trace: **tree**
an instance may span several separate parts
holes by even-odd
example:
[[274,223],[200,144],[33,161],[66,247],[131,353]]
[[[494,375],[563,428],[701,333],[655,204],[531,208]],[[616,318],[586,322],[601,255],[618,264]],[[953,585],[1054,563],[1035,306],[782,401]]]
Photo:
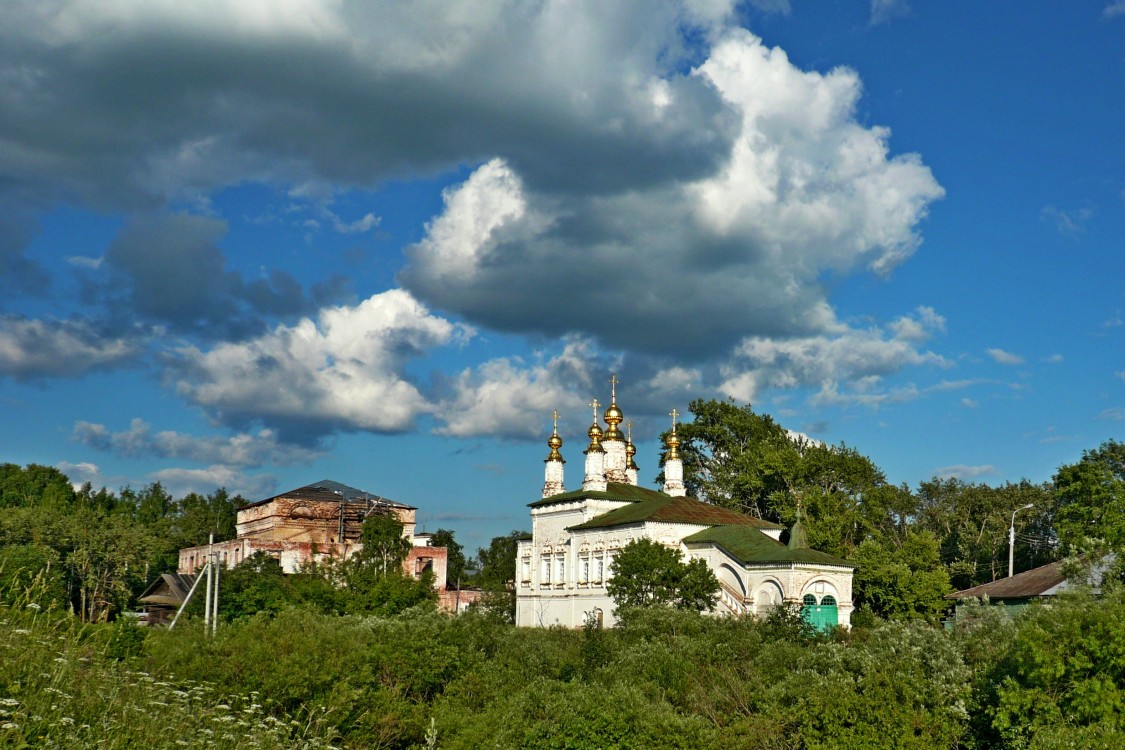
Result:
[[1026,570],[1050,562],[1053,554],[1050,526],[1055,502],[1051,487],[1024,481],[993,487],[983,484],[971,484],[955,478],[935,479],[921,483],[918,490],[919,507],[917,525],[932,532],[941,542],[940,555],[948,567],[953,585],[961,589],[992,581],[1007,575],[1009,528],[1013,511],[1031,503],[1035,507],[1017,517],[1017,529],[1016,570]]
[[847,444],[828,445],[792,434],[767,415],[756,414],[749,405],[740,407],[729,401],[695,400],[689,405],[695,419],[679,427],[687,492],[710,502],[785,525],[795,522],[798,504],[803,505],[806,531],[812,547],[847,558],[871,532],[874,525],[885,522],[885,507],[876,505],[874,518],[868,518],[864,497],[871,492],[887,486],[884,474],[872,461]]
[[55,468],[34,464],[30,464],[25,468],[11,463],[0,465],[0,508],[23,507],[48,507],[61,510],[72,507],[75,501],[75,493],[69,480],[62,472]]
[[647,539],[630,541],[614,558],[610,567],[611,576],[607,583],[607,590],[618,608],[665,606],[688,610],[712,610],[715,605],[715,598],[719,590],[719,583],[704,561],[697,559],[685,562],[680,551]]
[[1125,545],[1125,444],[1110,439],[1097,449],[1084,451],[1082,459],[1077,463],[1060,467],[1054,478],[1058,507],[1056,519],[1056,527],[1060,540],[1067,551],[1082,550],[1089,540],[1100,539],[1113,548],[1119,549]]
[[738,407],[731,401],[693,400],[689,406],[694,418],[678,427],[684,470],[684,480],[688,493],[713,503],[767,518],[772,510],[769,499],[773,494],[784,492],[791,483],[791,468],[795,463],[797,449],[784,429],[767,415],[755,414],[750,406]]
[[206,496],[195,493],[190,493],[175,504],[171,535],[175,539],[176,549],[207,544],[212,533],[216,542],[234,538],[236,534],[237,509],[246,503],[240,495],[230,496],[224,487]]
[[866,540],[859,546],[855,559],[857,566],[854,577],[857,604],[865,606],[875,614],[892,620],[934,619],[949,606],[944,597],[951,590],[950,577],[941,563],[937,538],[929,531],[916,531],[906,535],[901,544],[881,543],[873,539]]
[[456,541],[453,530],[439,529],[433,532],[431,539],[433,546],[446,548],[448,553],[447,564],[447,587],[460,586],[466,564],[466,560],[463,550],[463,546]]
[[530,539],[531,535],[523,531],[513,531],[506,535],[492,538],[488,548],[478,548],[477,558],[480,563],[480,571],[478,578],[482,589],[490,591],[507,591],[515,581],[517,548],[519,541]]
[[[281,566],[280,561],[266,552],[259,551],[248,557],[230,570],[224,568],[220,574],[221,591],[219,601],[220,616],[228,620],[251,616],[259,612],[275,614],[296,600],[288,579]],[[202,604],[195,605],[195,610],[202,610]]]
[[395,570],[400,570],[412,547],[410,540],[403,536],[404,525],[392,512],[380,513],[376,512],[367,516],[363,523],[360,536],[362,548],[353,558],[358,562],[373,565],[381,576]]
[[507,535],[494,537],[487,548],[478,548],[477,557],[481,567],[476,579],[485,594],[482,600],[482,608],[500,621],[511,623],[515,620],[515,586],[517,549],[519,541],[532,538],[528,532],[514,530]]

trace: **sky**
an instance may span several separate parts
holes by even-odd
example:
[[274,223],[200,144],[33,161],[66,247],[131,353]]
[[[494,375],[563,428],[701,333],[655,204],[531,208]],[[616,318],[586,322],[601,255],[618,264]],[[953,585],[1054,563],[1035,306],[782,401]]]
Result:
[[559,410],[568,489],[580,485],[591,399],[608,402],[610,373],[618,374],[618,404],[634,425],[642,485],[655,485],[659,433],[696,398],[732,399],[816,440],[858,448],[898,484],[949,476],[977,482],[1048,481],[1057,468],[1125,431],[1125,0],[954,2],[763,0],[356,2],[349,0],[5,0],[0,55],[0,462],[57,466],[77,484],[134,489],[158,481],[176,495],[225,487],[255,501],[326,477],[418,507],[421,528],[452,528],[470,551],[507,531],[530,527],[526,504],[539,498],[553,410]]

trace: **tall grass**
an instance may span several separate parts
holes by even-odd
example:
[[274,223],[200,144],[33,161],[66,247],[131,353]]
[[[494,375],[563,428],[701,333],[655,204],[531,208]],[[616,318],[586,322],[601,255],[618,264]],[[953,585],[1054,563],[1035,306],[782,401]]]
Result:
[[80,622],[77,617],[40,606],[33,586],[20,596],[9,596],[9,604],[0,606],[0,748],[76,748],[168,750],[183,748],[211,748],[314,749],[331,747],[335,732],[323,717],[300,712],[284,718],[272,713],[269,701],[256,692],[241,694],[220,690],[208,682],[179,680],[172,676],[157,677],[138,668],[140,647],[145,635],[141,628],[128,624],[99,625]]

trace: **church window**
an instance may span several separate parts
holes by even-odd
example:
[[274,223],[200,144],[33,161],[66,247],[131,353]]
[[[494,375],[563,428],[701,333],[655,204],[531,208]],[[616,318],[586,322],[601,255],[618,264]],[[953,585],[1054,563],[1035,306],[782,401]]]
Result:
[[562,584],[565,580],[565,559],[560,557],[557,561],[557,572],[558,574],[556,584]]
[[542,563],[542,583],[549,584],[551,580],[551,562],[549,557],[544,557]]
[[816,597],[812,594],[806,594],[803,598],[803,602],[804,606],[809,607],[816,607],[817,603]]
[[531,564],[529,558],[523,558],[521,566],[521,581],[530,581],[531,575]]
[[590,564],[589,559],[584,559],[582,563],[581,575],[579,583],[585,583],[589,580]]

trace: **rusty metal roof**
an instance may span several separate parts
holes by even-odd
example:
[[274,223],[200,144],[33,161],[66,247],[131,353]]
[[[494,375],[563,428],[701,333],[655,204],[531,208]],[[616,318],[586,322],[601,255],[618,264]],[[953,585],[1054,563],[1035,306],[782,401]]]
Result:
[[1055,594],[1059,586],[1066,580],[1061,571],[1062,562],[1055,562],[1014,575],[947,595],[946,599],[958,599],[988,597],[993,600],[1002,599],[1020,599]]
[[414,506],[407,505],[331,480],[325,479],[317,482],[258,501],[247,504],[244,508],[252,507],[264,504],[280,498],[323,502],[328,501],[338,503],[342,500],[346,502],[365,505],[372,504],[411,510],[417,510]]

